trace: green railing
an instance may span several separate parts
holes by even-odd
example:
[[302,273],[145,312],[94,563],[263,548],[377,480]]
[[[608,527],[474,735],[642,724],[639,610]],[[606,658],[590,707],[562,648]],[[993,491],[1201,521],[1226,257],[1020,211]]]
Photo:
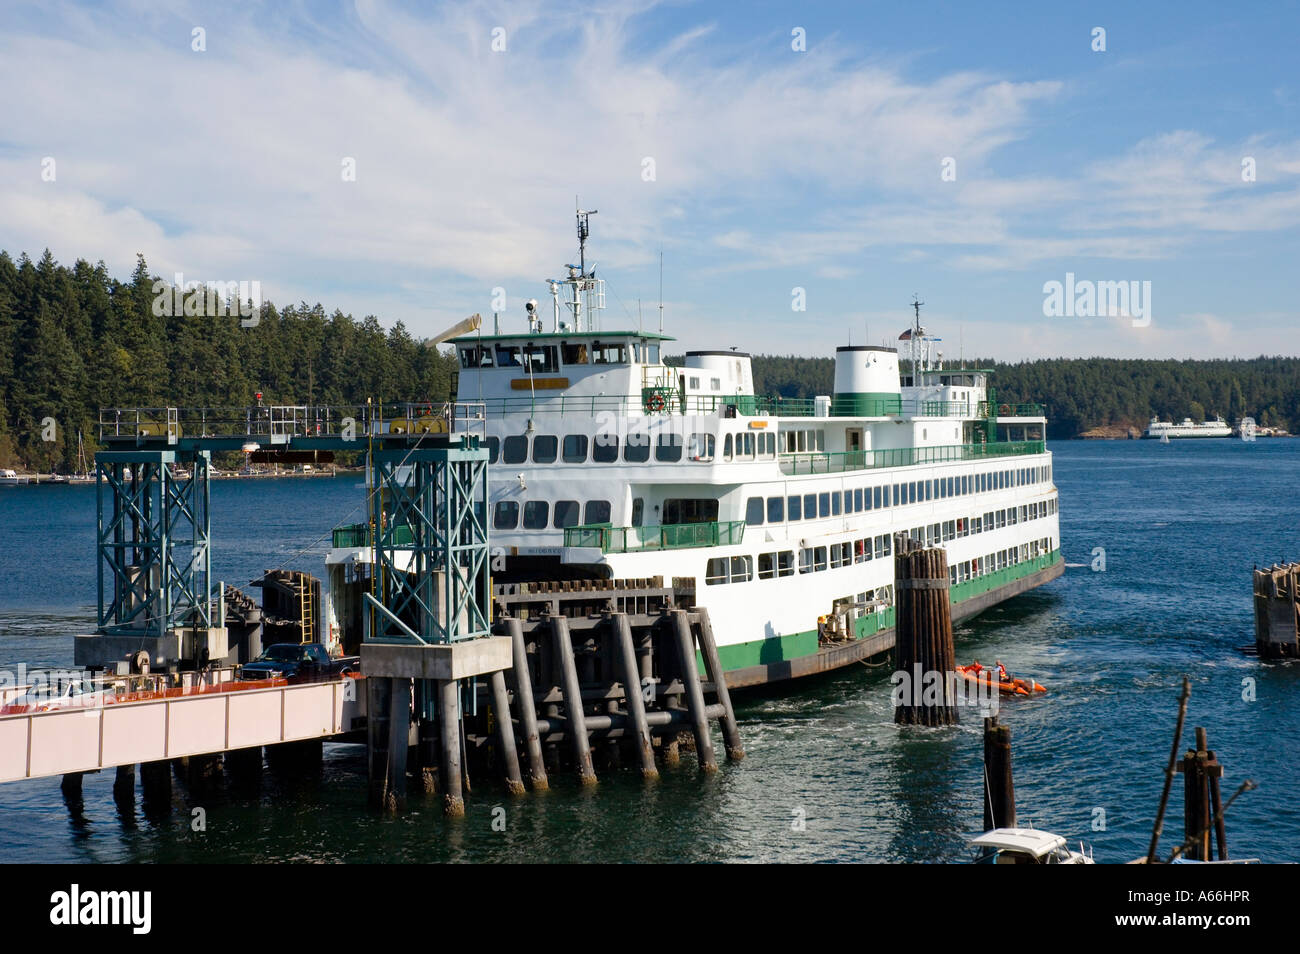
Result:
[[607,525],[579,525],[565,529],[564,547],[597,547],[604,552],[626,553],[631,552],[739,544],[743,540],[745,521],[714,522],[634,527],[614,527]]
[[977,416],[986,418],[995,416],[1006,417],[1045,417],[1045,410],[1042,405],[1035,403],[1010,404],[1004,403],[1000,404],[990,401],[980,402]]
[[785,454],[781,455],[781,470],[788,475],[831,473],[858,470],[908,466],[924,464],[983,459],[994,457],[1040,454],[1045,452],[1045,441],[1021,441],[905,448],[866,451]]
[[[334,528],[332,532],[333,542],[333,547],[337,548],[352,547],[362,547],[370,544],[370,525],[365,523],[359,523]],[[412,544],[414,537],[410,525],[402,525],[394,528],[393,535],[393,542],[398,545]]]

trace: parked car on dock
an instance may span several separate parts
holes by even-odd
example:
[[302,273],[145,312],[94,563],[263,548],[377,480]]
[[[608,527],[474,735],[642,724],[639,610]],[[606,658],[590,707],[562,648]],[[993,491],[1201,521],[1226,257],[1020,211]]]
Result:
[[331,657],[322,643],[278,643],[267,647],[257,659],[243,666],[238,677],[242,680],[256,680],[276,678],[284,678],[291,682],[307,682],[329,679],[355,671],[360,667],[358,657]]
[[0,715],[23,714],[73,708],[96,708],[116,702],[117,697],[113,689],[89,680],[80,680],[61,685],[35,687],[17,697],[0,709]]

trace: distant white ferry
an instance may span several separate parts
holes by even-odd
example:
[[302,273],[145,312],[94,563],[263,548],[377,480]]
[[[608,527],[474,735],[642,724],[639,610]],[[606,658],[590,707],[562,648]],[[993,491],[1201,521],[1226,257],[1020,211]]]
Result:
[[1179,424],[1160,422],[1157,418],[1153,417],[1143,437],[1149,439],[1202,438],[1226,438],[1231,436],[1232,428],[1219,416],[1213,420],[1195,424],[1190,418],[1186,418]]

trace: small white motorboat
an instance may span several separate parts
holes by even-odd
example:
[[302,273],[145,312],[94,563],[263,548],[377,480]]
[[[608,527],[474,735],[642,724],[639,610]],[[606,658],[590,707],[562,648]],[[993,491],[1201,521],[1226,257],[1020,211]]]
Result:
[[972,840],[971,845],[976,851],[971,863],[984,864],[1094,864],[1090,851],[1085,851],[1081,842],[1079,851],[1068,849],[1065,837],[1030,828],[1002,828],[990,831]]

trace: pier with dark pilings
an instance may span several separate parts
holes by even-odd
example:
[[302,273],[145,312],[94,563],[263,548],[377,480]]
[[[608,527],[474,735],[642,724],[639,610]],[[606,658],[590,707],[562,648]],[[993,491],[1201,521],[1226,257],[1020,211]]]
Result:
[[745,755],[706,608],[678,607],[679,596],[658,577],[628,580],[598,580],[504,584],[493,587],[497,632],[509,637],[514,652],[510,672],[517,736],[522,739],[529,776],[536,788],[547,785],[547,764],[567,766],[582,784],[595,784],[597,756],[609,765],[635,765],[644,779],[657,778],[660,765],[677,762],[679,737],[689,738],[703,772],[718,770],[711,724],[720,725],[726,757],[737,762]]

